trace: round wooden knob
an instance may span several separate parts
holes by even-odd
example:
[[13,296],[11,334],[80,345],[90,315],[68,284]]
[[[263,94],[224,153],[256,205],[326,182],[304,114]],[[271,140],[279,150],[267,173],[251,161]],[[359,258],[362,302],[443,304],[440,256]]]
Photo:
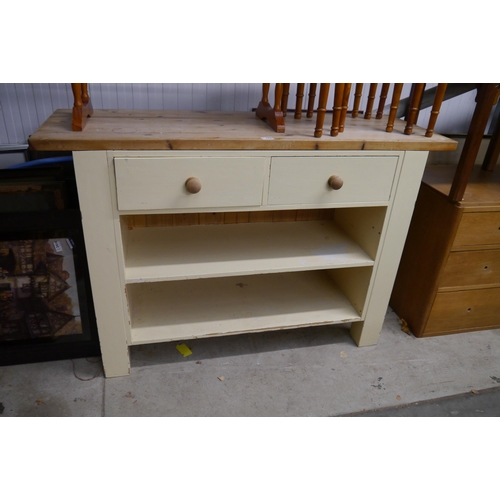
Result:
[[191,177],[186,180],[185,185],[186,188],[189,193],[194,194],[198,193],[201,189],[201,183],[199,179],[195,177]]
[[339,190],[343,185],[343,180],[337,175],[332,175],[328,180],[328,185],[334,190]]

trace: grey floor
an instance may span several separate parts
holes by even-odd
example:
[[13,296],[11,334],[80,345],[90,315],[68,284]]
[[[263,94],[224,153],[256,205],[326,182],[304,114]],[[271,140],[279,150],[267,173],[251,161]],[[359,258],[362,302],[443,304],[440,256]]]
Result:
[[396,315],[389,308],[379,342],[376,346],[358,348],[348,335],[348,325],[323,327],[205,339],[186,342],[193,354],[184,358],[172,342],[131,348],[131,376],[104,379],[100,359],[79,359],[0,367],[0,417],[82,416],[129,417],[154,416],[239,417],[410,416],[500,416],[500,329],[421,339],[402,333]]

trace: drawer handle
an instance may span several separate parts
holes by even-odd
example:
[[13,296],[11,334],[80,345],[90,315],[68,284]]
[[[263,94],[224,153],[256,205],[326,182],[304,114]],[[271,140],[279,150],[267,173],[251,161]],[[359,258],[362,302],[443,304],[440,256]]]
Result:
[[343,185],[343,180],[337,175],[332,175],[328,180],[328,185],[334,190],[339,190]]
[[195,177],[191,177],[186,180],[185,185],[186,188],[189,193],[194,194],[198,193],[201,189],[201,183],[199,179]]

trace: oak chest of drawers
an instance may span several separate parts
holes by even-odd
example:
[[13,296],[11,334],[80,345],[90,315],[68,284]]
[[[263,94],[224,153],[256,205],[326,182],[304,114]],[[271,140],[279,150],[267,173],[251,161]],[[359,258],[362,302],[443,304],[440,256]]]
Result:
[[400,317],[406,321],[412,333],[419,337],[423,337],[495,328],[500,327],[500,177],[497,171],[482,171],[479,165],[475,167],[462,201],[455,204],[450,203],[447,197],[454,170],[450,165],[429,165],[422,183],[408,237],[390,303]]

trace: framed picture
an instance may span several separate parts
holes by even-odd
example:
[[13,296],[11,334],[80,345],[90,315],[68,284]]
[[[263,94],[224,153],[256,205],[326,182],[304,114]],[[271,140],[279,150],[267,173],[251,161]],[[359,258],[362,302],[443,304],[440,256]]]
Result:
[[[52,183],[37,182],[32,184],[33,189],[17,188],[23,184],[17,181],[16,190],[3,188],[10,196],[14,191],[18,197],[15,212],[4,208],[0,217],[0,365],[17,364],[62,359],[99,356],[100,352],[79,210],[67,203],[63,204],[62,189]],[[36,194],[37,202],[33,196],[30,203],[42,203],[49,208],[33,211],[18,211],[19,206],[32,206],[18,201],[24,198],[23,192]],[[46,202],[54,199],[58,202],[55,206]]]

